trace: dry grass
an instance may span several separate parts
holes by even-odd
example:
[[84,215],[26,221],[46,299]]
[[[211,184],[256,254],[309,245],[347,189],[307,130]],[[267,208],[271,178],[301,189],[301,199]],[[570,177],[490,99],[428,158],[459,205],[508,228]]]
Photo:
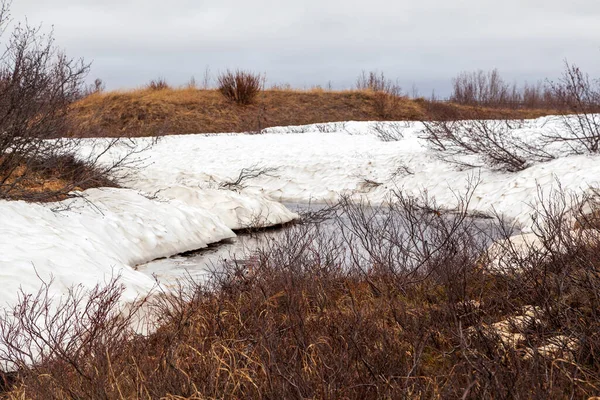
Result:
[[113,187],[118,185],[110,179],[103,171],[88,163],[76,159],[70,155],[41,157],[25,160],[19,165],[6,171],[0,170],[0,187],[11,189],[6,191],[4,199],[15,200],[39,201],[41,202],[64,200],[70,191],[79,191],[97,187]]
[[[377,93],[372,91],[327,91],[319,89],[305,91],[295,90],[266,90],[260,93],[252,105],[241,107],[224,99],[218,91],[185,88],[154,91],[146,89],[120,92],[95,93],[72,105],[72,116],[80,127],[70,134],[77,136],[152,136],[164,134],[183,134],[256,131],[268,127],[355,120],[359,121],[382,120],[377,110]],[[513,110],[483,109],[444,103],[432,103],[428,101],[400,98],[386,116],[391,120],[418,120],[434,118],[450,118],[458,116],[488,118],[531,118],[552,113],[544,110]]]
[[228,70],[217,77],[218,89],[221,94],[227,99],[241,106],[252,104],[257,96],[263,88],[265,79],[262,75],[246,71],[239,70],[233,71]]
[[[521,257],[506,247],[503,256],[521,260],[516,270],[499,273],[482,260],[481,234],[462,208],[451,219],[419,206],[431,205],[400,196],[389,211],[402,219],[373,219],[370,210],[344,202],[340,204],[350,218],[339,223],[361,235],[362,240],[332,239],[312,224],[300,224],[287,231],[279,240],[260,249],[244,267],[229,262],[216,272],[210,284],[187,281],[176,293],[161,295],[148,304],[160,326],[147,337],[128,330],[130,313],[118,314],[121,290],[116,281],[93,291],[87,301],[80,291],[72,291],[57,313],[49,310],[47,292],[25,298],[11,313],[15,318],[0,318],[0,361],[16,367],[16,372],[1,374],[5,399],[309,399],[488,399],[510,399],[587,398],[600,392],[600,355],[599,318],[600,247],[578,240],[547,258],[536,257],[532,247]],[[573,235],[567,226],[557,224],[565,215],[549,213],[542,218],[553,228],[539,235],[550,252],[557,236]],[[50,337],[41,361],[33,362],[32,345]],[[363,257],[348,259],[343,253],[362,250]],[[566,338],[566,346],[549,346]]]

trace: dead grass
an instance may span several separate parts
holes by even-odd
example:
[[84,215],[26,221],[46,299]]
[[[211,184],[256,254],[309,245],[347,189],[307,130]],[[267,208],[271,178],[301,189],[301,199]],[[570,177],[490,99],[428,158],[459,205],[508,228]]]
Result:
[[[338,221],[346,233],[355,232],[364,240],[333,239],[308,222],[288,229],[277,242],[264,245],[243,268],[230,261],[215,271],[209,283],[186,281],[173,293],[158,296],[146,302],[159,326],[145,337],[130,330],[132,312],[118,313],[122,289],[116,280],[92,291],[87,300],[82,291],[72,290],[57,311],[48,306],[47,286],[36,296],[27,296],[6,316],[0,318],[0,364],[13,366],[13,372],[0,374],[4,399],[352,399],[537,399],[588,398],[598,394],[600,386],[600,307],[600,247],[579,241],[544,260],[530,256],[535,249],[530,247],[517,269],[500,273],[481,263],[482,233],[462,209],[450,219],[410,198],[399,198],[389,211],[403,219],[373,219],[370,209],[344,202],[340,206],[349,216],[348,222]],[[570,227],[551,223],[553,217],[565,217],[562,213],[542,216],[554,228],[539,234],[550,252],[557,236],[571,235]],[[347,258],[344,251],[356,251],[366,258]],[[43,343],[43,358],[35,355],[36,343]],[[505,257],[518,256],[505,248]]]
[[[377,93],[370,91],[327,91],[319,89],[305,91],[297,90],[266,90],[260,93],[252,105],[241,107],[224,99],[218,91],[184,88],[155,91],[144,89],[131,91],[100,93],[93,94],[75,103],[72,108],[72,116],[80,128],[72,130],[71,135],[84,137],[95,136],[154,136],[164,134],[180,134],[258,131],[266,127],[296,125],[354,120],[361,121],[382,120],[377,110]],[[428,101],[400,98],[388,115],[389,120],[418,120],[434,118],[472,117],[489,118],[531,118],[553,113],[547,110],[518,110],[484,109],[445,103],[432,103]]]
[[70,155],[63,156],[41,157],[25,160],[19,165],[6,171],[0,170],[0,187],[5,188],[11,187],[6,192],[5,198],[11,200],[46,201],[57,201],[65,199],[70,191],[80,191],[96,187],[115,187],[116,183],[94,166],[76,159]]

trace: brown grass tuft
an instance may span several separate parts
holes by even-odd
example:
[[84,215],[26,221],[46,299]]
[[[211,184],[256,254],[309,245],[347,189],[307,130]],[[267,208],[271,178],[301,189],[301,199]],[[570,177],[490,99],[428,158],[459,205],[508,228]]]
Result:
[[167,82],[165,78],[159,77],[158,79],[152,80],[146,85],[147,89],[155,91],[169,89],[170,87]]
[[264,85],[264,77],[259,74],[240,70],[233,71],[227,70],[226,72],[219,75],[217,79],[218,87],[219,92],[228,100],[242,106],[246,106],[254,103],[256,98]]

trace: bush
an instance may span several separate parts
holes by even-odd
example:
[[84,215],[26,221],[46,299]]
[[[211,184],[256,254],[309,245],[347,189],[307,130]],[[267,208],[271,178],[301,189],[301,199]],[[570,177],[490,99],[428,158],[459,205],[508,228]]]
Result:
[[225,98],[240,105],[248,105],[253,103],[260,92],[263,88],[264,84],[264,78],[262,75],[240,70],[232,71],[228,70],[224,73],[220,74],[217,78],[218,90]]
[[160,77],[158,78],[150,81],[147,85],[147,89],[155,91],[156,91],[168,89],[171,87],[167,83],[165,78]]
[[510,84],[503,79],[497,69],[486,72],[481,70],[473,72],[462,72],[452,80],[453,91],[448,99],[453,102],[466,105],[499,108],[525,108],[534,109],[538,108],[555,109],[561,106],[560,102],[551,86],[540,81],[534,84],[525,83],[521,88],[516,83]]
[[426,140],[430,148],[438,154],[439,158],[448,162],[469,167],[478,167],[484,165],[493,169],[514,172],[523,170],[533,163],[553,160],[554,155],[547,151],[542,140],[537,143],[528,142],[526,138],[519,134],[517,130],[526,126],[525,121],[500,120],[450,120],[448,121],[423,121],[424,128],[421,133],[421,137]]
[[559,82],[552,84],[554,96],[565,111],[561,116],[562,125],[564,129],[549,137],[549,141],[558,141],[567,143],[576,154],[600,153],[600,79],[592,79],[576,66],[565,62],[565,69]]
[[83,88],[79,96],[78,96],[77,100],[80,100],[88,96],[94,95],[95,94],[99,94],[104,92],[106,88],[106,86],[103,80],[99,78],[96,78],[93,83],[92,83],[86,87]]
[[462,104],[473,105],[484,105],[488,106],[497,105],[504,105],[512,101],[518,101],[518,95],[515,86],[512,87],[502,79],[497,69],[487,72],[481,70],[474,72],[463,72],[453,79],[453,91],[449,100]]
[[[587,398],[596,394],[600,379],[600,319],[598,303],[600,296],[600,230],[572,231],[565,221],[568,204],[560,193],[544,199],[534,234],[541,245],[522,248],[509,244],[500,247],[500,253],[486,251],[491,240],[508,239],[513,230],[499,219],[483,225],[468,215],[468,205],[476,186],[471,186],[450,215],[426,197],[412,198],[398,192],[382,210],[344,200],[328,214],[338,235],[331,237],[316,218],[282,232],[276,241],[269,241],[241,265],[238,261],[227,262],[214,271],[209,282],[184,281],[174,292],[160,294],[143,306],[144,314],[159,322],[147,335],[136,334],[132,328],[140,304],[120,313],[119,300],[122,291],[115,280],[86,294],[76,290],[69,292],[58,305],[47,297],[47,285],[36,295],[23,297],[21,303],[0,318],[0,361],[15,372],[5,375],[10,398],[49,399],[76,398],[250,398],[374,398],[474,399],[489,398]],[[492,267],[494,258],[502,259],[503,271]]]
[[[83,80],[90,66],[81,60],[70,59],[53,47],[53,37],[40,34],[40,29],[24,25],[17,25],[9,38],[6,51],[0,56],[0,198],[10,197],[30,175],[30,163],[39,156],[61,155],[65,150],[65,142],[50,140],[65,134],[68,128],[67,113],[69,105],[81,94]],[[0,25],[4,25],[7,19],[9,2],[1,1],[0,6]]]
[[[110,182],[106,174],[123,163],[118,160],[114,165],[101,167],[98,162],[98,155],[85,158],[76,156],[84,143],[61,138],[67,136],[74,123],[67,117],[71,104],[85,93],[84,80],[90,66],[81,59],[71,59],[55,47],[53,35],[44,35],[39,28],[18,24],[10,34],[5,50],[0,56],[0,199],[10,199],[19,198],[38,201],[55,200],[64,196],[75,188],[89,187],[90,182]],[[0,0],[0,39],[5,32],[10,3],[5,0]],[[117,142],[107,141],[92,145],[102,154]],[[102,89],[102,81],[96,80],[95,90]]]

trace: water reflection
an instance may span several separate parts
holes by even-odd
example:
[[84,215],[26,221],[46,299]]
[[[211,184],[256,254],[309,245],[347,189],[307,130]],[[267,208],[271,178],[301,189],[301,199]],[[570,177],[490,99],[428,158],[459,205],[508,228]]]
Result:
[[[326,247],[330,249],[338,247],[337,258],[347,265],[371,264],[378,262],[390,264],[399,263],[407,266],[411,266],[411,257],[406,256],[407,250],[415,254],[414,260],[422,259],[449,233],[444,230],[454,228],[459,224],[459,229],[469,233],[473,240],[480,241],[474,245],[485,249],[497,236],[507,235],[499,230],[496,222],[488,219],[470,217],[457,224],[453,224],[455,216],[451,214],[442,216],[434,212],[421,212],[422,219],[413,221],[399,218],[406,218],[401,212],[384,207],[373,207],[357,206],[356,210],[345,207],[332,207],[324,205],[286,204],[289,209],[305,216],[303,226],[289,226],[252,232],[240,232],[237,237],[211,245],[207,248],[185,254],[158,260],[139,266],[139,270],[154,276],[161,282],[167,284],[179,278],[190,277],[197,279],[205,279],[225,262],[243,265],[257,249],[265,249],[287,241],[294,240],[293,236],[301,231],[308,232],[315,237],[315,242],[327,243]],[[441,226],[435,222],[437,218],[445,218]],[[514,227],[501,227],[505,229],[515,231]],[[436,224],[437,228],[432,229],[431,224]],[[318,243],[314,251],[318,252]]]

